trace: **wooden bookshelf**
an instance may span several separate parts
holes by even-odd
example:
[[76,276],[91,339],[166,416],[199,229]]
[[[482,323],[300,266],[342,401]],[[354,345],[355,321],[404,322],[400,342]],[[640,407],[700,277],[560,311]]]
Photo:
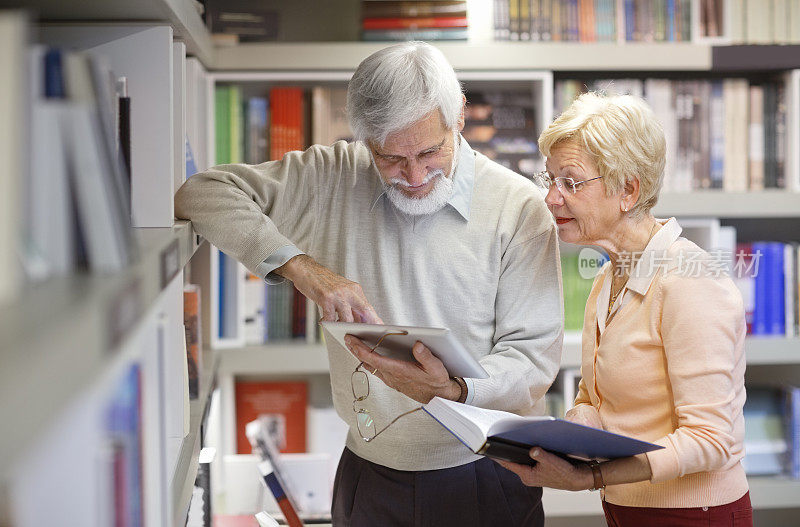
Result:
[[[139,262],[121,271],[111,275],[77,274],[49,280],[24,292],[21,300],[0,310],[0,401],[25,401],[25,405],[9,404],[0,405],[0,422],[15,424],[6,428],[0,439],[0,464],[3,474],[51,419],[79,394],[114,365],[121,349],[138,328],[150,307],[168,284],[170,270],[181,271],[197,249],[197,238],[188,222],[177,222],[173,228],[137,230],[142,247]],[[167,274],[162,273],[162,261],[168,261]]]

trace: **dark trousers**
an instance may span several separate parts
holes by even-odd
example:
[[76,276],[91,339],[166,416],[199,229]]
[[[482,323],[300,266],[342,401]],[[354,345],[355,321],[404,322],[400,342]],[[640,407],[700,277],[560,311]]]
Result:
[[642,526],[655,527],[692,527],[696,526],[711,527],[753,527],[753,513],[748,491],[743,497],[731,503],[719,506],[690,508],[657,508],[620,506],[603,501],[603,507],[607,523],[611,527],[638,527]]
[[457,526],[462,527],[540,527],[544,525],[544,514],[541,501],[542,488],[525,486],[516,475],[487,458],[461,466],[446,469],[423,471],[398,471],[364,460],[345,448],[339,463],[333,489],[332,522],[334,527],[391,527],[395,526],[422,527],[432,526],[439,527]]

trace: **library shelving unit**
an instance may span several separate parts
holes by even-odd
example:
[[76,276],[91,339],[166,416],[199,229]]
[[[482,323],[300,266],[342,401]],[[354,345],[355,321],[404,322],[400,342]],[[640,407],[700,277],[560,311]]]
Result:
[[[198,168],[206,168],[206,69],[214,58],[210,37],[192,0],[159,0],[141,3],[117,1],[85,2],[1,1],[0,7],[24,7],[28,12],[0,11],[5,53],[8,35],[24,35],[16,62],[2,60],[4,91],[11,77],[26,85],[21,93],[3,91],[3,101],[22,113],[31,105],[27,47],[37,43],[93,53],[117,75],[126,77],[132,102],[131,192],[136,258],[122,269],[110,273],[76,272],[21,287],[19,293],[0,305],[0,417],[4,423],[0,441],[0,524],[17,527],[56,523],[89,526],[113,524],[115,514],[134,513],[143,526],[184,525],[197,470],[204,423],[215,384],[215,358],[207,352],[199,381],[199,398],[189,400],[186,378],[186,349],[184,341],[183,290],[192,273],[188,264],[202,244],[188,222],[174,220],[172,205],[173,192],[185,179],[185,146],[187,138],[194,147]],[[111,440],[109,426],[119,426],[119,416],[108,416],[126,404],[126,426],[139,426],[140,450],[126,447],[124,456],[139,450],[137,462],[119,456],[119,436]],[[36,138],[28,142],[24,120],[4,107],[0,120],[4,147],[12,137],[23,142],[13,150],[34,152]],[[3,160],[20,161],[14,170],[4,164],[3,183],[19,177],[15,190],[22,190],[27,159],[16,160],[3,149]],[[16,254],[11,240],[3,238],[3,256]],[[138,472],[140,480],[131,486],[131,480],[112,479]],[[131,407],[131,392],[139,399]],[[124,491],[129,501],[119,504]],[[3,234],[9,220],[3,215]]]
[[[736,67],[729,54],[710,44],[582,44],[490,42],[472,38],[466,43],[437,43],[454,66],[467,86],[472,81],[501,84],[514,78],[540,78],[543,83],[553,82],[549,76],[569,72],[592,72],[603,78],[620,77],[632,72],[638,75],[684,74],[741,75],[766,72],[776,74],[800,67],[800,46],[765,47],[763,53],[749,45],[746,50],[759,56]],[[364,57],[380,48],[381,44],[354,42],[313,43],[246,44],[217,50],[214,77],[218,83],[293,82],[299,84],[343,81]],[[663,192],[654,213],[659,217],[717,217],[725,224],[745,226],[763,236],[790,239],[800,230],[800,193],[794,190],[767,190],[755,192],[731,193],[710,190],[687,193]],[[230,349],[221,354],[219,374],[229,380],[238,375],[313,377],[326,374],[327,366],[323,344],[268,343],[264,345]],[[748,368],[747,384],[800,384],[800,339],[779,337],[748,337],[746,344]],[[752,477],[750,483],[757,524],[786,521],[798,514],[800,482],[780,477]],[[544,501],[546,514],[558,525],[570,525],[573,520],[586,525],[602,525],[600,499],[594,492],[571,493],[545,489]],[[580,335],[573,332],[565,336],[562,368],[580,368]],[[794,102],[789,125],[791,141],[799,151],[800,110]],[[549,94],[542,96],[543,114],[552,115],[552,100]],[[797,90],[800,85],[794,79],[792,89]],[[771,228],[771,222],[777,222],[778,228]],[[789,97],[800,97],[800,92]]]
[[[126,74],[146,92],[137,101],[141,139],[134,142],[135,188],[151,187],[133,202],[140,237],[141,256],[135,264],[111,275],[75,274],[24,289],[18,301],[0,307],[0,417],[0,525],[49,525],[49,510],[85,526],[102,524],[97,512],[109,490],[100,489],[93,446],[99,446],[84,430],[98,427],[96,415],[129,364],[140,363],[143,383],[145,525],[184,525],[204,436],[203,429],[215,386],[229,391],[236,375],[325,378],[329,368],[322,344],[281,344],[241,347],[241,340],[215,342],[213,320],[216,249],[199,243],[189,224],[172,221],[171,197],[183,178],[183,135],[188,136],[199,171],[213,164],[213,91],[215,83],[299,84],[344,83],[361,60],[385,44],[350,42],[249,44],[215,49],[192,0],[86,0],[0,0],[0,7],[25,5],[48,23],[37,39],[37,26],[20,19],[10,29],[32,33],[34,41],[65,44],[107,55],[116,74]],[[554,76],[564,72],[593,72],[605,77],[634,73],[683,72],[725,74],[778,73],[800,68],[800,46],[720,46],[709,43],[604,44],[492,42],[492,2],[469,0],[469,42],[437,43],[467,84],[530,84],[541,104],[540,123],[552,118]],[[735,194],[706,191],[663,195],[655,212],[660,215],[719,217],[738,225],[752,224],[769,237],[768,221],[780,221],[782,233],[800,232],[800,192],[772,191]],[[186,274],[202,286],[205,342],[218,349],[206,351],[199,398],[188,405],[188,428],[172,435],[175,420],[163,415],[161,407],[177,406],[174,416],[187,417],[171,373],[177,373],[176,350],[181,347],[177,325],[183,314],[179,301]],[[747,338],[748,382],[800,384],[800,338]],[[762,511],[783,511],[777,524],[789,524],[798,513],[800,483],[780,478],[750,478],[757,523]],[[565,526],[577,518],[600,522],[600,503],[597,494],[545,490],[545,513]],[[789,126],[796,152],[800,146],[800,73],[796,72]],[[563,368],[580,364],[578,335],[570,334],[565,340]],[[0,112],[0,141],[17,124]],[[7,190],[5,170],[0,178],[0,191]],[[9,28],[0,16],[3,37]],[[0,224],[0,240],[7,232]],[[183,271],[191,258],[191,271]]]

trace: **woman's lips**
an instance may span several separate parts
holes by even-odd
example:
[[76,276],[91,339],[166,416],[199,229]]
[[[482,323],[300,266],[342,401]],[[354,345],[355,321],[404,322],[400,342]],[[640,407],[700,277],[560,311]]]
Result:
[[573,220],[575,218],[569,218],[557,217],[556,219],[556,223],[559,225],[564,224],[568,222]]

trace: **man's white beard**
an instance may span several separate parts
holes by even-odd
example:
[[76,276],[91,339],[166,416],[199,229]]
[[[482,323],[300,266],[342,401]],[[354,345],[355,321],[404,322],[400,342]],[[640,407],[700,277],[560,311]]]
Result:
[[418,198],[409,197],[401,188],[410,186],[403,178],[395,178],[391,180],[386,192],[387,196],[394,206],[407,215],[417,216],[433,214],[445,206],[453,193],[454,187],[454,175],[457,165],[459,150],[458,136],[454,133],[454,142],[455,146],[453,158],[453,164],[449,175],[445,175],[443,169],[436,169],[429,172],[424,180],[423,185],[434,179],[433,187],[425,196]]

